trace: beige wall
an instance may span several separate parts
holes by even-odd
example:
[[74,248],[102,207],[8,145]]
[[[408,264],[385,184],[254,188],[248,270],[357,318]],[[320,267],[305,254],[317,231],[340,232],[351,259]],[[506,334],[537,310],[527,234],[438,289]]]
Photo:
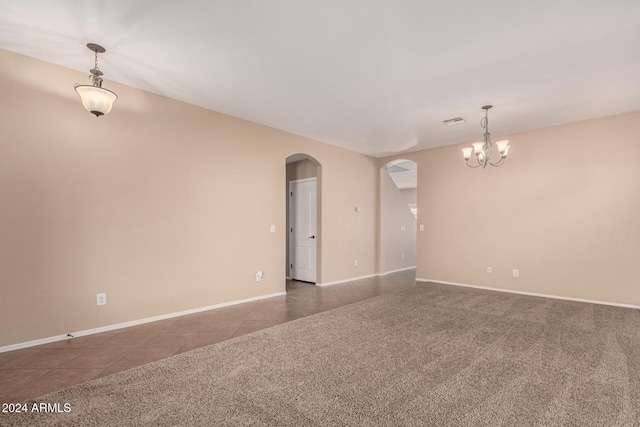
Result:
[[[86,74],[0,50],[0,286],[0,347],[13,344],[180,311],[285,291],[285,158],[293,153],[307,153],[322,163],[322,281],[334,281],[375,273],[376,191],[377,162],[373,158],[107,81],[104,85],[120,95],[112,113],[98,119],[85,111],[73,89],[74,82],[86,82]],[[96,293],[106,292],[108,305],[96,307]],[[264,271],[264,281],[255,282],[255,271]],[[352,208],[357,204],[364,208],[357,215]],[[275,224],[277,233],[269,233],[269,224]]]
[[382,168],[380,172],[380,247],[379,274],[416,266],[416,219],[409,208],[407,199],[405,194],[399,190],[386,169]]
[[[472,169],[465,166],[460,150],[469,143],[401,155],[418,163],[418,224],[425,224],[425,232],[418,232],[417,276],[421,278],[625,304],[640,305],[640,288],[637,284],[640,273],[640,169],[637,164],[640,157],[640,111],[506,136],[511,142],[512,148],[506,164],[500,168]],[[379,159],[380,166],[400,156]],[[512,269],[520,269],[520,278],[512,278]],[[488,265],[493,266],[493,274],[485,273]]]
[[[0,50],[0,347],[133,320],[284,291],[285,251],[286,156],[305,152],[322,164],[321,213],[322,221],[321,276],[324,283],[375,274],[378,213],[379,169],[395,157],[377,160],[339,148],[107,81],[105,85],[121,96],[110,115],[97,119],[83,109],[72,84],[86,81],[86,74]],[[423,278],[619,303],[640,305],[640,289],[636,284],[640,266],[636,259],[640,253],[640,173],[636,162],[640,157],[640,111],[508,136],[513,147],[505,167],[482,170],[466,168],[457,145],[397,156],[418,162],[418,220],[426,229],[417,235],[417,276]],[[97,308],[94,295],[106,291],[109,304]],[[255,283],[254,274],[264,270],[264,281]],[[511,269],[520,269],[520,279],[511,278]],[[275,224],[277,233],[269,233],[269,224]],[[486,265],[492,265],[494,274],[486,274]]]

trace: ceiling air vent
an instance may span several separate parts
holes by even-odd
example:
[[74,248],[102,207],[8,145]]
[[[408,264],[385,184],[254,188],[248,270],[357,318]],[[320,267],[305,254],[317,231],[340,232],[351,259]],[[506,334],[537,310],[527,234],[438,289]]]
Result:
[[456,117],[454,118],[448,119],[441,122],[447,126],[452,126],[466,122],[466,121],[464,118],[460,117]]

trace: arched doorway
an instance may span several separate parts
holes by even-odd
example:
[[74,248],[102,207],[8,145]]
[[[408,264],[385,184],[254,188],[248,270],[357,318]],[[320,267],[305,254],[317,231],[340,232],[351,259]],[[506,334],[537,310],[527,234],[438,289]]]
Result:
[[388,163],[380,169],[380,224],[379,261],[378,268],[380,274],[384,274],[416,268],[417,212],[418,208],[417,201],[417,163],[402,158]]
[[306,153],[296,153],[286,157],[286,275],[286,279],[315,283],[320,283],[321,251],[322,236],[321,227],[321,165],[316,159]]

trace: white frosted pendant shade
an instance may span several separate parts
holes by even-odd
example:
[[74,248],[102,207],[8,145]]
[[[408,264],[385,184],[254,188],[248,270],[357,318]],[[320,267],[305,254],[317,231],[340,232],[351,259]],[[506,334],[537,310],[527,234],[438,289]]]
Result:
[[98,117],[107,114],[111,111],[113,104],[117,100],[117,95],[111,91],[100,87],[89,85],[77,85],[75,88],[81,99],[84,108]]
[[508,146],[509,141],[507,140],[503,140],[496,142],[496,143],[499,153],[501,154],[505,153],[506,150]]
[[475,154],[479,154],[483,152],[484,148],[484,142],[477,142],[472,144],[474,151]]

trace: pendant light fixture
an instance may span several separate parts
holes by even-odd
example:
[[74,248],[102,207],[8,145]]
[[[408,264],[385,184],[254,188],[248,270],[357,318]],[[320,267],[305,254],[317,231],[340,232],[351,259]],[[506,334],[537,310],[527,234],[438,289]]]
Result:
[[[508,154],[509,148],[510,148],[508,140],[497,141],[496,144],[500,157],[498,161],[492,162],[490,158],[492,147],[492,143],[490,139],[490,134],[488,128],[488,110],[492,108],[492,105],[486,105],[481,108],[485,110],[485,117],[481,119],[481,126],[485,131],[483,137],[484,138],[483,142],[477,142],[472,144],[472,147],[467,147],[462,149],[464,159],[468,167],[476,168],[481,166],[485,168],[487,164],[496,167],[502,165]],[[471,157],[472,153],[476,155],[476,160],[475,164],[470,164],[469,160]]]
[[98,53],[104,53],[105,49],[100,45],[92,43],[88,43],[87,48],[95,53],[95,57],[94,68],[90,70],[91,75],[89,76],[92,80],[92,85],[82,85],[76,84],[75,89],[82,101],[83,107],[97,117],[107,114],[111,111],[113,104],[117,100],[117,95],[112,91],[102,88],[102,72],[98,66]]

